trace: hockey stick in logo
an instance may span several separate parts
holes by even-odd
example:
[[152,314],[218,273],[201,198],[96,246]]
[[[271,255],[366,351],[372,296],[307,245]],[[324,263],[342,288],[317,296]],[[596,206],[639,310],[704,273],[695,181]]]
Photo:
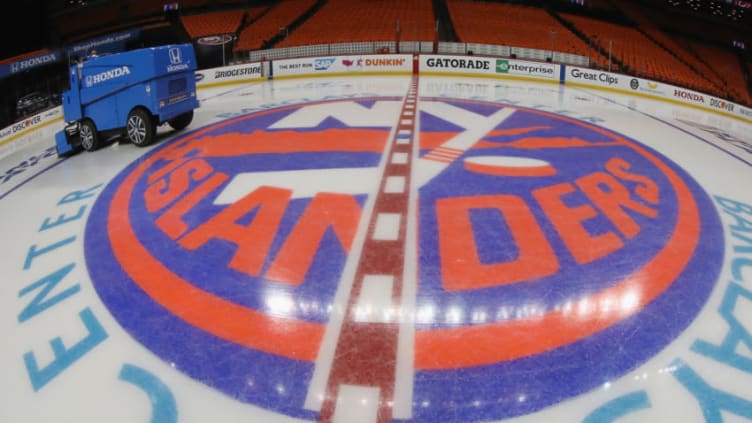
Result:
[[[247,172],[236,175],[228,185],[214,201],[216,205],[230,204],[263,185],[283,187],[292,189],[292,198],[311,198],[318,192],[328,192],[354,195],[372,193],[377,187],[379,176],[379,168],[353,168]],[[440,118],[447,116],[459,117],[467,129],[423,156],[418,160],[414,183],[416,187],[420,188],[442,172],[448,166],[487,134],[500,125],[514,113],[515,109],[504,108],[488,117],[482,116],[445,103],[432,103],[425,111]]]
[[[500,125],[516,111],[512,108],[504,108],[487,117],[479,119],[476,114],[471,114],[461,109],[443,103],[445,108],[448,106],[452,108],[451,113],[465,112],[472,120],[468,129],[445,142],[420,158],[418,164],[418,170],[414,182],[417,187],[421,187],[438,175],[447,167],[487,134]],[[445,113],[451,110],[441,110]]]
[[240,173],[235,176],[227,186],[214,201],[214,205],[224,205],[233,203],[262,186],[271,186],[291,189],[291,199],[310,198],[321,192],[356,195],[375,192],[379,178],[379,169],[375,167],[363,168],[313,169]]

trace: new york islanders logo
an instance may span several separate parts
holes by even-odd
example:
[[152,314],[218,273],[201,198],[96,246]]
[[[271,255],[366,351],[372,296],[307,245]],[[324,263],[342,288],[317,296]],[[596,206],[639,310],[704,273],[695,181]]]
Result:
[[[318,419],[309,391],[329,324],[337,314],[343,280],[359,274],[351,258],[358,255],[367,270],[353,290],[343,327],[367,333],[379,325],[409,327],[414,369],[409,413],[398,418],[421,422],[452,421],[453,404],[476,404],[456,419],[489,420],[528,414],[587,392],[638,367],[674,340],[698,314],[716,281],[722,261],[722,230],[714,206],[698,184],[684,171],[652,149],[598,126],[540,111],[490,103],[445,99],[422,99],[414,131],[400,129],[403,103],[394,97],[289,106],[234,118],[192,132],[156,149],[120,173],[102,193],[92,211],[86,230],[86,261],[97,292],[117,320],[139,342],[187,375],[236,399],[299,418]],[[400,279],[413,282],[414,293],[385,276],[384,266],[399,269]],[[358,308],[358,297],[386,298],[383,308]],[[370,245],[394,245],[393,254],[371,254]],[[406,293],[413,298],[395,308],[392,299]],[[412,141],[416,146],[405,152],[396,148]],[[350,350],[370,350],[368,345],[350,345]],[[386,173],[405,165],[403,173]]]

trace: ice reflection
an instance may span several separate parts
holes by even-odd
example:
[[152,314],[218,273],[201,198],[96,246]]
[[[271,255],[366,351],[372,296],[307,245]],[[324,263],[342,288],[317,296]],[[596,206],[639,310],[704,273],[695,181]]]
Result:
[[565,318],[582,320],[622,318],[630,315],[639,310],[641,299],[641,292],[634,288],[623,292],[606,294],[599,296],[576,299],[568,299],[551,306],[539,301],[516,304],[506,304],[490,310],[484,307],[466,308],[461,305],[451,305],[443,308],[436,303],[426,302],[418,306],[414,313],[410,310],[400,310],[401,321],[410,321],[421,325],[444,324],[454,325],[471,324],[486,324],[511,320],[518,320],[541,319],[552,313],[556,313]]
[[291,317],[295,311],[295,303],[292,297],[288,292],[276,290],[267,290],[265,293],[265,298],[266,306],[270,314],[281,317]]

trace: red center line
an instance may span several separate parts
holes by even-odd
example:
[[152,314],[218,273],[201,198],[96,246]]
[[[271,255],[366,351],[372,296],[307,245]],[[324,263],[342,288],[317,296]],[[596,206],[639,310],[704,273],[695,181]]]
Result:
[[[380,181],[362,250],[358,263],[343,322],[337,342],[319,422],[333,422],[337,406],[358,408],[362,404],[348,404],[338,401],[344,385],[359,387],[378,393],[378,403],[376,407],[376,421],[380,423],[391,422],[395,387],[398,340],[400,325],[399,312],[401,304],[410,186],[415,119],[415,101],[417,97],[418,77],[414,75],[407,95],[402,105],[398,126],[391,141],[392,145]],[[364,310],[370,299],[359,304],[361,292],[371,293],[375,291],[387,294],[386,302],[380,308]]]

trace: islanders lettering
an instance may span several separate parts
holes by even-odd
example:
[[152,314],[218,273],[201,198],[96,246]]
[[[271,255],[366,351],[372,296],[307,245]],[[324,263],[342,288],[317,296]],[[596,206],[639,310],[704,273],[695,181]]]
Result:
[[[398,180],[379,182],[379,169],[402,104],[398,100],[375,98],[284,106],[232,118],[198,130],[157,148],[119,174],[104,190],[93,207],[86,231],[86,259],[95,289],[118,322],[136,340],[192,378],[243,401],[298,418],[316,419],[316,413],[303,407],[314,364],[348,258],[360,248],[358,241],[370,199],[380,190],[416,190],[417,233],[412,235],[418,291],[415,304],[414,404],[480,403],[467,419],[500,419],[529,414],[594,390],[606,379],[627,374],[651,359],[677,337],[699,313],[715,284],[724,259],[716,241],[723,231],[715,204],[687,172],[645,145],[588,122],[535,109],[467,100],[423,99],[420,106],[419,146],[415,149],[413,187],[399,187]],[[446,411],[439,406],[413,408],[412,422],[434,422]],[[605,363],[602,371],[581,372],[583,357]],[[457,144],[481,127],[492,128],[464,144]],[[487,346],[487,339],[511,340],[497,346]],[[210,371],[219,363],[230,371]]]
[[[513,195],[492,195],[442,199],[437,202],[437,207],[443,283],[446,290],[475,289],[490,286],[510,284],[551,275],[560,270],[560,264],[553,247],[524,199]],[[654,219],[658,217],[658,210],[650,206],[659,202],[660,191],[656,183],[646,176],[630,172],[632,165],[621,158],[611,158],[605,164],[604,169],[579,177],[574,181],[537,188],[532,194],[539,208],[543,209],[546,216],[564,242],[568,251],[578,264],[586,264],[613,253],[624,246],[624,239],[633,238],[641,229],[629,212]],[[471,220],[472,210],[498,210],[509,226],[510,234],[517,244],[517,258],[491,266],[480,263]],[[617,230],[596,236],[588,232],[585,222],[599,215],[605,216]],[[574,207],[568,205],[565,198],[576,193],[584,194],[590,202]]]

